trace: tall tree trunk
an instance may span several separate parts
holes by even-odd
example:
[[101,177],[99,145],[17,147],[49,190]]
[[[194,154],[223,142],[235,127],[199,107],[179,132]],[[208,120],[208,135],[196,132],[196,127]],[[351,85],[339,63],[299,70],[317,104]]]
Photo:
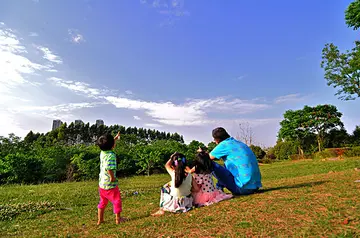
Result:
[[319,135],[317,139],[318,141],[318,149],[320,153],[321,151],[321,139]]

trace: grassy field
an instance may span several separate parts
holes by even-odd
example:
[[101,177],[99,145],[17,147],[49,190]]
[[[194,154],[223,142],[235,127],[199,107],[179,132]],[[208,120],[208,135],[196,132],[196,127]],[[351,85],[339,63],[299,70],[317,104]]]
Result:
[[147,177],[135,177],[119,180],[123,198],[123,215],[129,218],[129,221],[120,225],[115,225],[114,218],[110,206],[105,215],[106,222],[98,227],[96,223],[98,197],[97,182],[83,182],[26,186],[0,186],[0,193],[0,237],[147,237],[241,237],[248,236],[277,237],[360,237],[360,184],[354,181],[360,179],[360,172],[353,168],[360,168],[360,158],[354,158],[336,161],[304,161],[284,162],[261,166],[264,187],[261,193],[248,196],[242,196],[207,207],[196,209],[184,214],[168,214],[157,218],[149,216],[152,212],[156,211],[158,207],[160,187],[169,180],[169,175],[159,175]]

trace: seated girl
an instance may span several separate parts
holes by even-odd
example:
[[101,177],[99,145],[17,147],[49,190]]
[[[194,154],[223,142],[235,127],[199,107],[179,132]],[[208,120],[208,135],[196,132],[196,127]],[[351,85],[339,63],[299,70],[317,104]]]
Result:
[[170,174],[171,178],[171,182],[163,186],[161,190],[160,209],[155,213],[151,215],[158,216],[163,215],[165,211],[174,212],[187,212],[193,207],[193,203],[192,192],[196,192],[200,190],[197,184],[190,174],[186,173],[185,169],[187,165],[186,159],[184,155],[180,153],[176,152],[170,158],[165,165],[166,170]]
[[196,173],[193,173],[193,177],[200,188],[197,192],[195,191],[192,193],[193,195],[194,204],[197,206],[206,206],[228,199],[232,198],[232,194],[226,194],[222,191],[215,188],[214,185],[212,175],[212,162],[209,156],[209,154],[204,151],[200,151],[196,156],[194,163],[194,167],[191,171]]

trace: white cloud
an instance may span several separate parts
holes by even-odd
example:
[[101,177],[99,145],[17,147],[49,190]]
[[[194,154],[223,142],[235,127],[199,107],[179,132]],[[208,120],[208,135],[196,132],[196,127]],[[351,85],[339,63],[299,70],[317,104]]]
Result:
[[74,43],[78,44],[85,41],[85,39],[83,35],[79,33],[79,30],[75,29],[70,29],[69,28],[68,33],[70,37],[70,41]]
[[128,95],[132,95],[134,93],[130,90],[126,90],[125,93]]
[[28,53],[25,46],[20,41],[11,29],[5,27],[5,24],[1,24],[0,27],[0,83],[1,85],[0,92],[8,91],[10,89],[20,85],[23,85],[31,82],[26,78],[44,69],[48,69],[48,66],[39,64],[32,61],[27,57]]
[[55,85],[66,88],[76,93],[83,94],[81,95],[85,94],[85,96],[95,98],[99,97],[103,92],[104,94],[104,90],[102,90],[90,87],[89,84],[82,82],[77,82],[66,80],[60,78],[54,77],[47,79],[55,84]]
[[191,100],[183,104],[177,105],[171,102],[151,102],[118,97],[110,96],[104,98],[117,107],[136,110],[143,110],[156,121],[164,124],[178,126],[202,125],[214,122],[208,118],[206,112],[211,111],[229,111],[241,114],[244,114],[268,108],[269,106],[265,104],[257,104],[249,101],[239,100],[240,99],[226,100],[225,98],[205,99]]
[[54,119],[54,118],[58,118],[65,119],[69,118],[72,116],[71,112],[77,110],[85,108],[92,108],[100,105],[104,103],[98,102],[85,102],[83,103],[69,103],[56,105],[46,106],[26,106],[14,108],[10,110],[11,112],[16,113],[27,113],[35,115],[37,115]]
[[148,123],[143,125],[146,127],[154,128],[158,128],[162,127],[162,125],[154,123]]
[[134,120],[140,120],[142,119],[138,116],[133,116]]
[[39,33],[33,32],[31,32],[30,31],[29,36],[34,37],[40,36],[37,34]]
[[62,64],[62,59],[58,56],[53,53],[49,48],[41,46],[37,46],[35,47],[43,53],[43,58],[53,63],[60,64]]
[[305,100],[308,96],[301,96],[303,95],[296,93],[298,94],[291,94],[283,96],[277,97],[274,101],[276,104],[292,102],[297,102]]
[[174,24],[174,22],[182,17],[191,15],[190,14],[190,12],[185,9],[185,0],[140,0],[141,4],[150,6],[157,10],[160,15],[164,16],[164,18],[160,24],[160,26],[170,26]]

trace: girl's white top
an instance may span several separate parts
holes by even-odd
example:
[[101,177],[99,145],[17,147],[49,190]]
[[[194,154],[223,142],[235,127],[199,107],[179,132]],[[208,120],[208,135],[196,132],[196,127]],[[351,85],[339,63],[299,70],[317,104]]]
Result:
[[170,174],[172,179],[171,182],[171,190],[170,195],[177,197],[187,196],[191,194],[192,182],[192,178],[191,174],[188,174],[186,178],[185,178],[180,186],[181,187],[175,188],[175,171],[171,171],[173,172]]

